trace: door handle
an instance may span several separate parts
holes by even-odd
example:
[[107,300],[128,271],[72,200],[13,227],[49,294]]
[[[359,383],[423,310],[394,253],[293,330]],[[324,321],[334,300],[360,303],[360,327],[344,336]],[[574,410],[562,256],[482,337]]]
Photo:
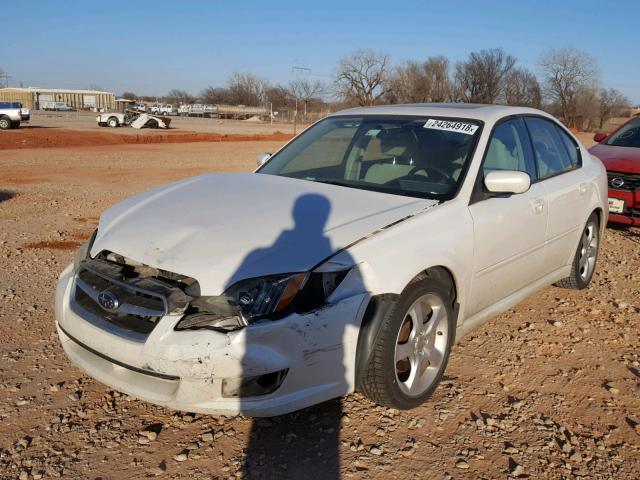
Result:
[[581,183],[579,186],[579,193],[582,195],[586,193],[587,191],[587,183]]
[[544,210],[544,201],[541,199],[534,199],[531,203],[533,209],[536,214],[541,214]]

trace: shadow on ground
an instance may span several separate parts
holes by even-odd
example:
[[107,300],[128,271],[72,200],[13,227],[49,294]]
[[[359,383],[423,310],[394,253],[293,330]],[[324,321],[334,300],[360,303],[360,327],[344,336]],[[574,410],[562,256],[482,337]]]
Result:
[[342,414],[341,399],[335,399],[300,411],[276,417],[254,419],[251,431],[243,469],[245,477],[251,479],[300,478],[307,480],[317,479],[336,480],[341,478],[339,457],[340,425]]
[[15,193],[7,191],[0,190],[0,203],[11,199],[15,197],[16,195]]
[[626,225],[623,225],[608,223],[607,228],[614,230],[618,232],[625,237],[637,243],[640,243],[640,228],[630,226]]

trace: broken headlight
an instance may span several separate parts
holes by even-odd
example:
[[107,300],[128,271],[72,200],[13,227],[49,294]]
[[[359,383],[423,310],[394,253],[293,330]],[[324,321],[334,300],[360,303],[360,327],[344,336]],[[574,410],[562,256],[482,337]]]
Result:
[[177,330],[201,328],[209,328],[225,331],[235,330],[261,319],[278,319],[294,312],[302,313],[310,311],[323,305],[349,271],[347,270],[337,271],[283,274],[249,279],[236,283],[219,296],[199,297],[192,301],[184,317],[176,326]]

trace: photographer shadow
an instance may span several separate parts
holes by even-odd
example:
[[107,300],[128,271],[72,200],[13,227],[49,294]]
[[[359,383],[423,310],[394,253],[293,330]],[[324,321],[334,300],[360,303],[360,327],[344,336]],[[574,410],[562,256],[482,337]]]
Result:
[[[274,417],[253,419],[242,468],[243,478],[258,479],[298,478],[331,480],[340,478],[339,448],[340,444],[340,426],[342,415],[341,399],[337,398],[293,413]],[[331,210],[331,203],[325,196],[317,194],[306,194],[297,198],[292,206],[293,229],[283,230],[271,246],[255,250],[248,255],[237,270],[237,274],[259,262],[269,261],[269,256],[286,251],[288,261],[293,265],[300,265],[308,260],[310,250],[320,258],[328,258],[334,251],[331,241],[324,233]],[[342,340],[348,320],[336,318],[336,324],[330,325],[332,340],[338,346],[318,361],[332,379],[342,379],[332,387],[336,390],[346,391],[348,386],[343,358],[344,354]],[[246,346],[242,364],[245,369],[250,365],[255,365],[256,359],[250,352],[262,348],[260,334],[248,327],[246,331]],[[240,410],[251,414],[251,406],[261,397],[240,388]],[[302,365],[290,365],[296,371],[294,375],[288,374],[280,388],[286,385],[287,380],[295,381],[300,378]],[[246,377],[252,372],[246,371]],[[277,389],[272,395],[278,395]]]

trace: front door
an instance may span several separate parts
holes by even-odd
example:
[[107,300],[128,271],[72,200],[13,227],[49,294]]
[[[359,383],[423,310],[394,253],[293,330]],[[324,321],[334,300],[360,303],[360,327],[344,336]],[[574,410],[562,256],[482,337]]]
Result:
[[543,276],[544,272],[543,259],[548,216],[547,193],[544,182],[535,183],[536,173],[530,144],[523,120],[518,118],[504,121],[494,129],[483,164],[479,173],[482,177],[492,170],[516,170],[528,173],[532,179],[532,185],[527,192],[520,194],[481,197],[470,204],[469,209],[474,223],[474,259],[472,285],[467,314],[472,315],[490,306]]

